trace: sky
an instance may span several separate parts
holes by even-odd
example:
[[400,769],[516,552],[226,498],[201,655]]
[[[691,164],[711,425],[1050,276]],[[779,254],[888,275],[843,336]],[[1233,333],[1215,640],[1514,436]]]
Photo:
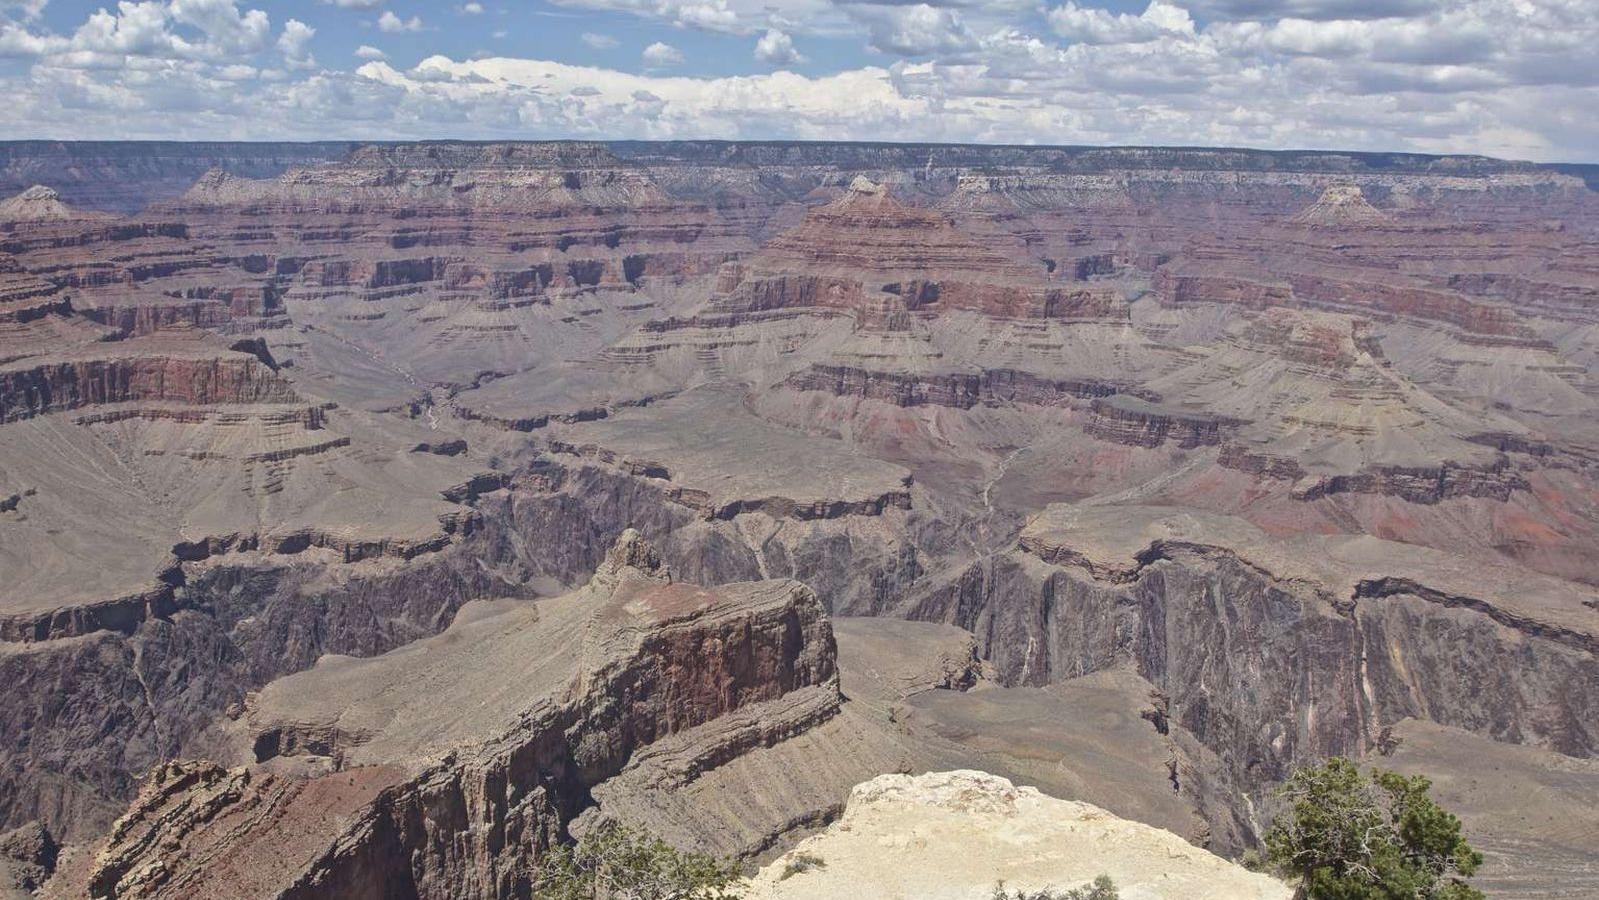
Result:
[[793,139],[1116,145],[1137,144],[1472,153],[1544,161],[1599,162],[1599,0],[706,0],[0,0],[0,138],[285,140],[522,139]]

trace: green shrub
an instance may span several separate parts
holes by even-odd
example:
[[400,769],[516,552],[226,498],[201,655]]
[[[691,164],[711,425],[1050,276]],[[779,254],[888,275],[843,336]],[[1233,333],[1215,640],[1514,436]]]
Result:
[[997,884],[990,900],[1118,900],[1119,894],[1112,880],[1107,875],[1100,875],[1090,884],[1062,892],[1049,888],[1034,892],[1020,891],[1006,892],[1003,883]]
[[1483,860],[1462,837],[1460,821],[1431,800],[1429,779],[1380,770],[1363,773],[1348,759],[1334,758],[1321,766],[1296,772],[1278,794],[1288,805],[1266,836],[1267,857],[1283,874],[1299,879],[1299,896],[1311,900],[1482,900],[1483,894],[1465,883]]
[[804,852],[798,852],[791,855],[786,861],[779,880],[785,880],[791,876],[826,867],[826,861],[818,856]]
[[737,900],[741,874],[735,866],[704,854],[678,851],[656,837],[641,834],[619,825],[606,824],[586,835],[575,845],[563,845],[552,849],[541,860],[534,879],[533,896],[542,900]]
[[1245,850],[1235,862],[1250,872],[1272,874],[1279,868],[1269,860],[1257,849],[1250,848]]

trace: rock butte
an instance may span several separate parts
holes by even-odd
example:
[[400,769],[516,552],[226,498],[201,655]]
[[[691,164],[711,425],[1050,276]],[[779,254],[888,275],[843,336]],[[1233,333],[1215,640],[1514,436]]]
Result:
[[39,880],[49,896],[348,896],[351,884],[423,897],[516,896],[541,851],[610,818],[755,865],[844,815],[851,788],[885,774],[975,769],[1166,832],[1227,857],[1258,840],[1267,793],[1295,767],[1335,753],[1432,775],[1489,853],[1481,884],[1511,896],[1586,897],[1599,893],[1592,810],[1599,809],[1599,382],[1599,171],[1466,157],[1237,151],[768,143],[68,144],[0,143],[0,373],[0,877]]

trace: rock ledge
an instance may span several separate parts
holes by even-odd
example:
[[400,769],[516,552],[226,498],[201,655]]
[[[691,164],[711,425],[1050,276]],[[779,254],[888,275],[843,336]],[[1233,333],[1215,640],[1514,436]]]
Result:
[[[1265,875],[1253,873],[1187,843],[1170,832],[1118,818],[1093,805],[1054,798],[985,772],[963,770],[914,776],[893,773],[854,787],[843,817],[823,833],[811,837],[761,871],[751,882],[751,900],[797,900],[851,895],[926,900],[984,900],[1000,880],[1013,889],[1071,888],[1108,873],[1126,900],[1227,897],[1233,900],[1275,900],[1292,894],[1285,885]],[[820,866],[783,876],[799,853],[822,860]]]

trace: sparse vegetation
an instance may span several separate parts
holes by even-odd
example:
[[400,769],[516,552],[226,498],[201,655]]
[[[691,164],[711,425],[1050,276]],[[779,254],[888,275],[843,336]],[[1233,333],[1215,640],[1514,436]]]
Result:
[[534,881],[533,896],[542,900],[737,900],[740,878],[737,867],[704,854],[678,851],[655,836],[645,835],[619,825],[607,824],[584,836],[576,845],[564,845],[553,849],[542,859]]
[[1245,850],[1236,861],[1238,865],[1252,872],[1270,874],[1276,873],[1277,867],[1258,849],[1251,848]]
[[796,852],[787,858],[779,880],[785,880],[792,876],[800,874],[817,869],[825,868],[826,864],[825,860],[817,855],[805,852]]
[[1482,862],[1482,856],[1462,838],[1460,820],[1431,800],[1429,779],[1376,769],[1364,773],[1349,759],[1335,758],[1321,766],[1298,771],[1278,794],[1288,804],[1266,837],[1267,859],[1286,876],[1299,879],[1297,897],[1307,900],[1481,900],[1485,895],[1465,883]]
[[1064,891],[1048,888],[1038,891],[1030,892],[1019,890],[1007,893],[1002,882],[996,886],[990,900],[1119,900],[1119,894],[1112,880],[1106,875],[1100,875],[1090,884]]

